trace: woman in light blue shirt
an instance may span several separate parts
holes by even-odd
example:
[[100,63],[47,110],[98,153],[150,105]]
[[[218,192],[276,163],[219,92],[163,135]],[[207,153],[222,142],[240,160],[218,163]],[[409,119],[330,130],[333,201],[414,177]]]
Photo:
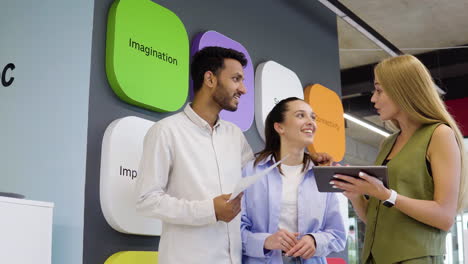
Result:
[[326,263],[325,257],[332,252],[339,252],[345,248],[346,238],[346,231],[339,208],[338,199],[336,193],[322,193],[318,191],[312,168],[314,165],[309,155],[304,149],[313,142],[316,129],[315,114],[309,105],[302,100],[294,97],[290,97],[279,102],[272,110],[267,117],[265,125],[265,149],[257,154],[255,160],[247,164],[243,170],[243,177],[252,175],[259,171],[267,169],[270,165],[288,155],[282,164],[245,191],[243,196],[241,228],[243,255],[243,263]]

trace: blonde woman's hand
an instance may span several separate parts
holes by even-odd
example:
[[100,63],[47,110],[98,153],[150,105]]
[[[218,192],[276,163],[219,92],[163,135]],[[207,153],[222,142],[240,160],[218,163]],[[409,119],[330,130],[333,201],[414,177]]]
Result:
[[384,186],[382,182],[378,179],[363,172],[359,172],[359,178],[355,178],[350,176],[340,174],[336,174],[334,177],[339,180],[332,180],[330,183],[336,188],[344,190],[347,194],[344,194],[349,198],[355,199],[358,196],[363,195],[367,195],[372,196],[380,200],[386,200],[390,197],[391,191]]
[[362,195],[358,193],[350,191],[344,191],[343,194],[346,197],[350,200],[353,201],[360,199],[361,199]]
[[333,165],[334,161],[332,156],[327,153],[323,152],[319,153],[315,152],[316,153],[310,153],[310,155],[312,159],[313,162],[319,166],[329,166]]

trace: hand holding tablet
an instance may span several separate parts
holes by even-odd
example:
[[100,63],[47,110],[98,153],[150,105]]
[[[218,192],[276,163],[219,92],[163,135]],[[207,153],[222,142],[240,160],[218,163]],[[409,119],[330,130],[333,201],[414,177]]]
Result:
[[363,172],[382,181],[383,185],[386,187],[388,186],[387,171],[387,166],[349,166],[343,167],[339,166],[331,167],[322,167],[314,166],[313,169],[317,184],[319,192],[343,192],[343,190],[337,188],[333,188],[330,182],[333,181],[342,181],[342,180],[335,178],[334,175],[339,174],[345,175],[359,179],[359,172]]

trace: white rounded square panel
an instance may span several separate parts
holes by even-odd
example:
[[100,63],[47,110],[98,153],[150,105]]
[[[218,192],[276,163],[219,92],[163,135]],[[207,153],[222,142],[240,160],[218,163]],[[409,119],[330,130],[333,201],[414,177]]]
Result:
[[109,225],[116,230],[123,233],[156,236],[161,234],[162,225],[160,220],[150,218],[139,215],[136,210],[136,195],[134,191],[138,169],[143,147],[144,138],[147,132],[154,122],[136,117],[130,116],[113,121],[108,127],[105,132],[102,145],[100,180],[100,201],[104,216]]
[[268,61],[258,65],[256,69],[255,80],[255,116],[257,129],[263,140],[265,140],[264,133],[264,125],[267,115],[276,104],[283,99],[290,97],[297,97],[303,100],[304,96],[302,85],[297,75],[291,70],[273,61]]

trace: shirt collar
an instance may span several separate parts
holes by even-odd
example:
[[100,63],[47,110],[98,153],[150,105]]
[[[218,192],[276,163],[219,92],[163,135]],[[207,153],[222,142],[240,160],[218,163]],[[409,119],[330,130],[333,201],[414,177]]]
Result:
[[[191,106],[191,103],[189,103],[185,106],[184,111],[184,112],[191,121],[195,124],[201,128],[210,130],[211,131],[212,130],[210,125],[207,121],[202,118],[195,112]],[[213,127],[213,129],[216,129],[220,124],[219,119],[219,115]]]
[[[276,161],[271,153],[269,156],[262,160],[258,163],[258,166],[270,166],[277,162]],[[313,166],[315,166],[313,162],[310,162],[306,170],[307,171],[311,170]]]
[[264,159],[258,162],[259,167],[260,166],[264,166],[271,165],[275,163],[274,158],[272,154],[271,154]]

